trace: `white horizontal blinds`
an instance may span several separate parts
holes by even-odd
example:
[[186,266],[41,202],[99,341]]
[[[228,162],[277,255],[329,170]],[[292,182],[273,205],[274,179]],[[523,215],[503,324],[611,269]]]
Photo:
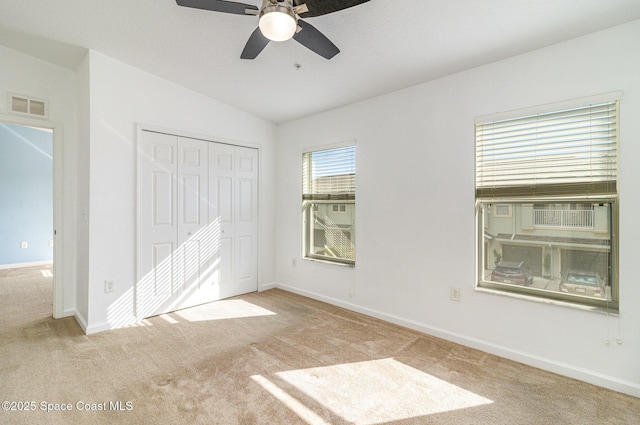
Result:
[[348,146],[339,148],[303,153],[303,200],[355,200],[355,146]]
[[576,194],[615,194],[617,177],[618,101],[608,102],[496,121],[476,124],[476,195],[480,197],[565,195]]

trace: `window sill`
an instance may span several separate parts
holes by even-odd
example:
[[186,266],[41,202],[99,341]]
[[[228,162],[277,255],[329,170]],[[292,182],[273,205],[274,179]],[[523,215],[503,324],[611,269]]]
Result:
[[503,296],[531,301],[549,305],[554,305],[562,307],[566,307],[578,310],[618,316],[619,312],[617,308],[610,308],[588,305],[566,301],[525,294],[514,292],[481,287],[476,286],[474,289],[478,292]]
[[355,263],[347,263],[341,262],[322,259],[320,258],[308,257],[304,256],[306,257],[302,257],[302,259],[307,261],[319,263],[344,267],[353,268],[355,267]]

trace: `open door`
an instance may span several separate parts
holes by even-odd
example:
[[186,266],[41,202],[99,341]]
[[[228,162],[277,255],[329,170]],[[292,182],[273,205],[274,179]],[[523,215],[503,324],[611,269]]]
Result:
[[[0,236],[0,274],[7,282],[22,282],[20,290],[25,290],[38,282],[39,286],[50,285],[50,291],[40,292],[49,294],[49,301],[53,305],[51,313],[55,317],[61,317],[60,312],[55,310],[62,306],[56,300],[55,270],[54,265],[55,253],[54,249],[55,234],[54,215],[55,207],[54,170],[56,166],[54,159],[54,129],[31,125],[29,120],[17,122],[0,121]],[[30,279],[30,275],[38,278]]]

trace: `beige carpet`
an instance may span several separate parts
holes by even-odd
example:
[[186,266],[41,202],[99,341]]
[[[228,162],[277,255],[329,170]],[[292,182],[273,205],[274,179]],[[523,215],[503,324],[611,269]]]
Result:
[[[140,325],[85,337],[73,318],[51,319],[51,281],[43,275],[47,269],[31,268],[16,272],[0,271],[0,401],[13,401],[13,408],[35,407],[35,411],[0,411],[0,424],[434,424],[625,424],[640,424],[640,400],[533,368],[279,290],[256,293],[149,319]],[[69,403],[71,411],[46,411]],[[88,408],[107,409],[95,411],[79,410]]]

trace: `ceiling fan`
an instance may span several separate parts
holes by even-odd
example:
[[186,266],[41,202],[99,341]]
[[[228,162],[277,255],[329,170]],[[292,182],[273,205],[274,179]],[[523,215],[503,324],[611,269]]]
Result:
[[355,6],[370,1],[368,0],[263,0],[262,7],[246,4],[223,0],[175,0],[179,6],[242,15],[259,16],[259,26],[251,35],[244,48],[241,55],[241,59],[255,59],[270,41],[285,41],[292,38],[319,55],[327,59],[334,57],[340,50],[325,36],[313,26],[299,18],[310,18],[334,12]]

